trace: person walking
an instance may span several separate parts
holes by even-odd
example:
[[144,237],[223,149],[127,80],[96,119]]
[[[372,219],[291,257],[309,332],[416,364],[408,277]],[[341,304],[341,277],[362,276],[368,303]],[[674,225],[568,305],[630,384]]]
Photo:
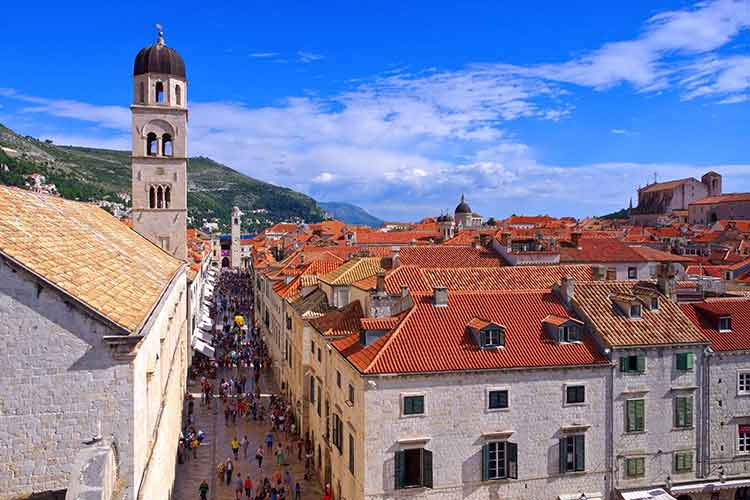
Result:
[[235,435],[230,442],[230,446],[235,459],[239,459],[239,452],[240,444]]
[[277,466],[282,466],[284,462],[284,454],[283,449],[281,444],[279,444],[276,453],[275,452],[276,462]]
[[294,492],[294,500],[301,500],[301,487],[299,482],[298,481],[295,485]]
[[256,451],[256,453],[255,457],[258,463],[258,467],[260,468],[262,467],[262,463],[264,456],[264,450],[262,446],[259,446]]
[[244,482],[240,473],[238,473],[237,476],[235,483],[235,500],[241,500],[244,489]]
[[199,486],[200,500],[207,500],[207,495],[209,490],[209,486],[208,481],[204,479]]
[[269,452],[271,452],[273,447],[273,434],[270,432],[269,432],[266,437],[266,444]]
[[232,476],[233,472],[233,463],[231,459],[232,458],[227,458],[225,467],[226,481],[227,486],[231,485]]
[[243,458],[247,459],[248,456],[249,440],[247,435],[245,435],[242,440],[241,444],[243,451]]
[[248,474],[244,481],[244,489],[247,499],[250,499],[252,496],[252,488],[253,484],[249,474]]

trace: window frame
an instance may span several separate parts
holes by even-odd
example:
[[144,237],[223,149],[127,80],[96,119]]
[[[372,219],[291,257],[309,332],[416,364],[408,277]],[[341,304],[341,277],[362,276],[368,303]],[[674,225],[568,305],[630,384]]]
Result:
[[[625,400],[624,411],[625,412],[624,417],[624,433],[629,434],[646,432],[646,413],[645,398],[632,398]],[[639,423],[636,406],[632,411],[634,414],[632,418],[630,415],[631,413],[631,405],[636,405],[640,403],[641,409],[640,421]]]
[[[559,440],[560,451],[560,474],[578,473],[586,471],[585,463],[586,447],[586,437],[584,433],[567,434]],[[569,448],[572,448],[572,462],[568,459],[570,458]],[[579,465],[579,455],[580,457],[580,468]]]
[[631,280],[638,279],[638,271],[637,267],[629,266],[627,270],[628,279]]
[[[727,333],[732,332],[732,320],[731,316],[723,316],[719,318],[718,331],[721,333]],[[722,327],[722,325],[726,325],[726,327]]]
[[[631,303],[629,306],[629,318],[632,319],[641,319],[643,314],[642,305],[638,303]],[[634,314],[634,311],[637,311],[637,314]]]
[[[394,473],[395,484],[394,489],[399,490],[406,489],[433,488],[433,455],[432,451],[422,447],[412,448],[400,449],[395,452]],[[406,461],[407,453],[413,453],[419,451],[419,462],[418,466],[419,474],[419,481],[415,484],[405,484],[402,480],[401,476],[406,467]]]
[[[492,327],[481,330],[479,334],[480,347],[490,349],[504,347],[505,343],[505,330],[499,327]],[[496,340],[491,338],[496,335]]]
[[693,352],[679,352],[675,354],[675,370],[682,372],[689,372],[695,370],[695,356]]
[[[424,393],[405,393],[400,396],[401,404],[401,417],[405,418],[409,418],[425,416],[427,414],[426,403],[426,398]],[[417,398],[421,398],[422,403],[421,412],[415,412],[411,411],[407,412],[407,401],[417,400]]]
[[[626,478],[638,478],[645,477],[645,457],[626,457],[624,461],[624,470]],[[631,470],[631,464],[633,464],[635,470]],[[639,467],[635,464],[640,464],[640,467]]]
[[354,444],[354,438],[351,432],[349,433],[348,454],[348,469],[352,476],[354,476],[354,465],[355,461]]
[[[564,384],[564,406],[579,406],[587,404],[586,397],[586,388],[585,384]],[[569,399],[569,395],[568,391],[571,389],[582,389],[583,393],[583,400],[571,402]]]
[[[482,468],[481,473],[482,477],[482,481],[497,481],[518,479],[518,457],[517,444],[504,440],[493,440],[485,443],[482,447]],[[491,468],[491,463],[495,462],[494,472]],[[496,457],[502,452],[502,460]],[[490,460],[493,453],[496,455],[494,460]],[[499,472],[502,465],[502,473]],[[496,449],[492,451],[493,446]]]
[[[744,455],[750,454],[750,425],[744,424],[737,424],[736,435],[736,446],[737,454]],[[740,432],[740,429],[745,427],[747,432]],[[746,437],[741,437],[744,435]]]
[[[691,395],[679,395],[674,397],[673,408],[674,417],[673,420],[674,429],[685,430],[694,428],[694,397]],[[680,406],[680,401],[689,401],[689,407],[686,402],[684,407]],[[686,413],[681,414],[682,410]]]
[[[508,387],[491,387],[486,389],[486,401],[485,408],[487,412],[509,411],[510,407],[510,392]],[[497,392],[505,392],[505,406],[495,408],[491,407],[492,398],[491,394]]]
[[[646,373],[646,356],[641,354],[638,355],[634,354],[630,354],[626,355],[622,355],[619,357],[620,367],[620,372],[628,374],[642,374]],[[635,359],[635,367],[631,369],[631,359]],[[623,361],[627,358],[627,364]],[[640,363],[639,363],[639,359],[644,360]],[[639,369],[639,365],[641,366]]]
[[[737,370],[737,377],[736,392],[738,396],[746,396],[750,395],[750,370]],[[742,390],[741,378],[744,374],[747,378],[746,389]]]
[[[674,461],[673,468],[675,473],[689,473],[693,471],[694,467],[693,452],[691,451],[679,451],[674,453]],[[680,462],[680,457],[689,457],[689,467],[686,468],[684,458],[681,464]]]
[[348,384],[348,395],[347,393],[348,398],[347,401],[352,404],[350,405],[352,406],[354,405],[354,401],[355,395],[354,387],[352,384]]

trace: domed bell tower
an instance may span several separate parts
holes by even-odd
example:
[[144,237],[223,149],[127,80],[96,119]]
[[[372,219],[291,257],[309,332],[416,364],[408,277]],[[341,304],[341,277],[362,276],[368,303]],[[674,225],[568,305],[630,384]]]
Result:
[[132,123],[132,219],[134,229],[142,235],[178,259],[186,260],[187,198],[187,83],[184,61],[178,53],[165,45],[163,33],[159,31],[157,43],[143,49],[137,54],[134,65],[133,91],[134,101],[131,107]]

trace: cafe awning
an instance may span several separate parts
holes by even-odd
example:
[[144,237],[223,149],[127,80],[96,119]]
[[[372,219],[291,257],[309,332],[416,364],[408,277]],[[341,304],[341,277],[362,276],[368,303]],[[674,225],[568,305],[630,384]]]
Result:
[[699,482],[686,484],[672,485],[671,492],[674,496],[678,496],[684,494],[706,492],[717,492],[721,490],[729,490],[744,487],[750,487],[750,478],[743,478],[745,479],[726,480],[722,481],[718,480]]
[[[651,488],[653,489],[628,491],[626,492],[620,491],[619,494],[623,500],[676,500],[674,496],[673,496],[662,488]],[[674,489],[672,489],[672,493],[674,493]]]
[[212,359],[214,358],[215,351],[213,347],[198,339],[195,339],[192,347],[196,351]]
[[193,340],[200,340],[207,344],[211,344],[213,339],[212,340],[212,336],[208,333],[204,331],[197,327],[193,333]]

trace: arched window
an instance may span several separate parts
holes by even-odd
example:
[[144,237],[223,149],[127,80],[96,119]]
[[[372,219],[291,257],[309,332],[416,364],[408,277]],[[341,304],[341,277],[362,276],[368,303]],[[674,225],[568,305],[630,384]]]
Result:
[[169,156],[169,157],[173,156],[173,145],[172,138],[170,134],[164,134],[162,137],[162,152],[163,156]]
[[181,89],[180,85],[176,85],[175,88],[176,105],[180,106],[182,103]]
[[164,88],[163,83],[160,81],[156,83],[155,94],[155,102],[158,103],[163,103],[164,101]]
[[155,189],[152,185],[149,189],[149,208],[155,208],[156,206],[156,193]]
[[170,208],[171,200],[171,187],[167,186],[164,191],[164,208]]
[[149,133],[147,136],[146,153],[150,156],[158,156],[158,141],[157,137],[155,133]]
[[157,208],[163,208],[164,193],[163,190],[162,186],[158,186],[157,191]]
[[144,84],[145,83],[141,82],[139,84],[139,101],[140,103],[144,103],[145,101],[145,91]]

